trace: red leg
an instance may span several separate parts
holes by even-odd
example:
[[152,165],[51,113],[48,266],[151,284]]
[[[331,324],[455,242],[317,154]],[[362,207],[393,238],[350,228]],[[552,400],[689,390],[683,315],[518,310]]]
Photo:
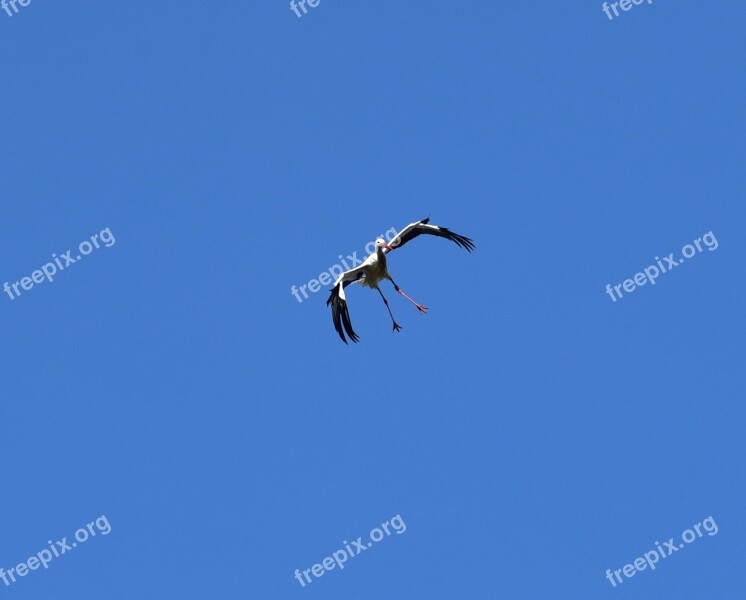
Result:
[[425,314],[428,308],[421,305],[412,299],[397,286],[395,286],[397,292],[399,293],[408,300],[415,305],[420,313]]
[[387,301],[383,295],[380,289],[376,287],[383,300],[390,315],[392,319],[393,325],[393,332],[401,331],[402,327],[401,326],[397,324],[390,308]]

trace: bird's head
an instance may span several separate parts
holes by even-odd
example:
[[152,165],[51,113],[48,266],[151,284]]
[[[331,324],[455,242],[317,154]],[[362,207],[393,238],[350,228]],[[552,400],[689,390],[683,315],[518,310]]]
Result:
[[379,238],[375,240],[375,244],[376,250],[378,250],[382,248],[385,248],[389,250],[393,250],[393,248],[385,242],[385,240],[381,238]]

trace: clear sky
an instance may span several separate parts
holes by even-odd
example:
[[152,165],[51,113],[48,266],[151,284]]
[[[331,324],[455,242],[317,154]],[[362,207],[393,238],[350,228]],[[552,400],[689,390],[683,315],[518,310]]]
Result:
[[[744,73],[746,5],[735,2],[648,0],[609,21],[599,2],[350,2],[323,0],[299,19],[285,1],[32,2],[11,16],[0,10],[2,68],[0,262],[0,326],[3,334],[0,529],[0,567],[17,578],[7,586],[0,580],[0,598],[137,598],[574,599],[739,598],[743,594],[744,318]],[[473,255],[445,240],[422,237],[390,255],[389,268],[400,287],[431,310],[423,317],[386,283],[382,287],[403,330],[394,335],[383,303],[373,290],[348,287],[349,310],[361,343],[345,346],[335,334],[326,302],[328,285],[299,303],[291,293],[386,231],[427,217],[476,241]],[[719,529],[615,585],[605,576],[710,517]],[[697,240],[703,250],[630,293],[636,274]],[[26,560],[90,524],[95,535],[43,566]],[[360,537],[366,550],[342,565],[301,575]],[[50,277],[32,274],[69,251],[73,263]],[[389,534],[367,548],[371,531],[389,521]]]

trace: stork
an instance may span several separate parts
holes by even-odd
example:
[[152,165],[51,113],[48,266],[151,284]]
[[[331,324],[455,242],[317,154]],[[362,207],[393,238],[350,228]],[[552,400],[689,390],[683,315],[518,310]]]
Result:
[[471,239],[453,232],[446,228],[430,225],[429,218],[409,224],[388,243],[380,238],[375,241],[375,251],[360,265],[341,274],[336,281],[326,304],[331,307],[334,326],[342,341],[347,344],[345,334],[354,342],[358,342],[359,338],[352,327],[345,294],[345,288],[352,283],[359,283],[363,286],[377,290],[381,296],[393,323],[393,332],[397,332],[402,328],[396,321],[389,305],[379,286],[379,282],[385,279],[390,280],[396,291],[415,306],[421,314],[426,314],[428,308],[419,304],[411,298],[395,283],[387,268],[387,254],[395,249],[400,247],[422,234],[439,236],[452,241],[470,253],[475,247]]

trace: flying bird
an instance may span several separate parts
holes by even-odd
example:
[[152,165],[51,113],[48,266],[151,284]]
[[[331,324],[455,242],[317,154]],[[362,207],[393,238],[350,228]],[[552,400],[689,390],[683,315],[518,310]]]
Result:
[[345,334],[354,342],[359,342],[359,337],[352,328],[344,289],[352,283],[359,283],[363,286],[377,290],[381,296],[392,320],[394,333],[402,328],[395,320],[389,305],[378,284],[385,279],[390,280],[396,291],[414,305],[421,314],[426,314],[427,308],[414,301],[395,283],[387,268],[387,254],[423,234],[442,237],[452,241],[470,253],[475,247],[471,239],[453,232],[446,228],[430,225],[429,218],[412,223],[399,232],[389,243],[380,238],[375,241],[375,251],[360,265],[341,274],[337,279],[326,303],[331,309],[334,326],[342,341],[347,344]]

